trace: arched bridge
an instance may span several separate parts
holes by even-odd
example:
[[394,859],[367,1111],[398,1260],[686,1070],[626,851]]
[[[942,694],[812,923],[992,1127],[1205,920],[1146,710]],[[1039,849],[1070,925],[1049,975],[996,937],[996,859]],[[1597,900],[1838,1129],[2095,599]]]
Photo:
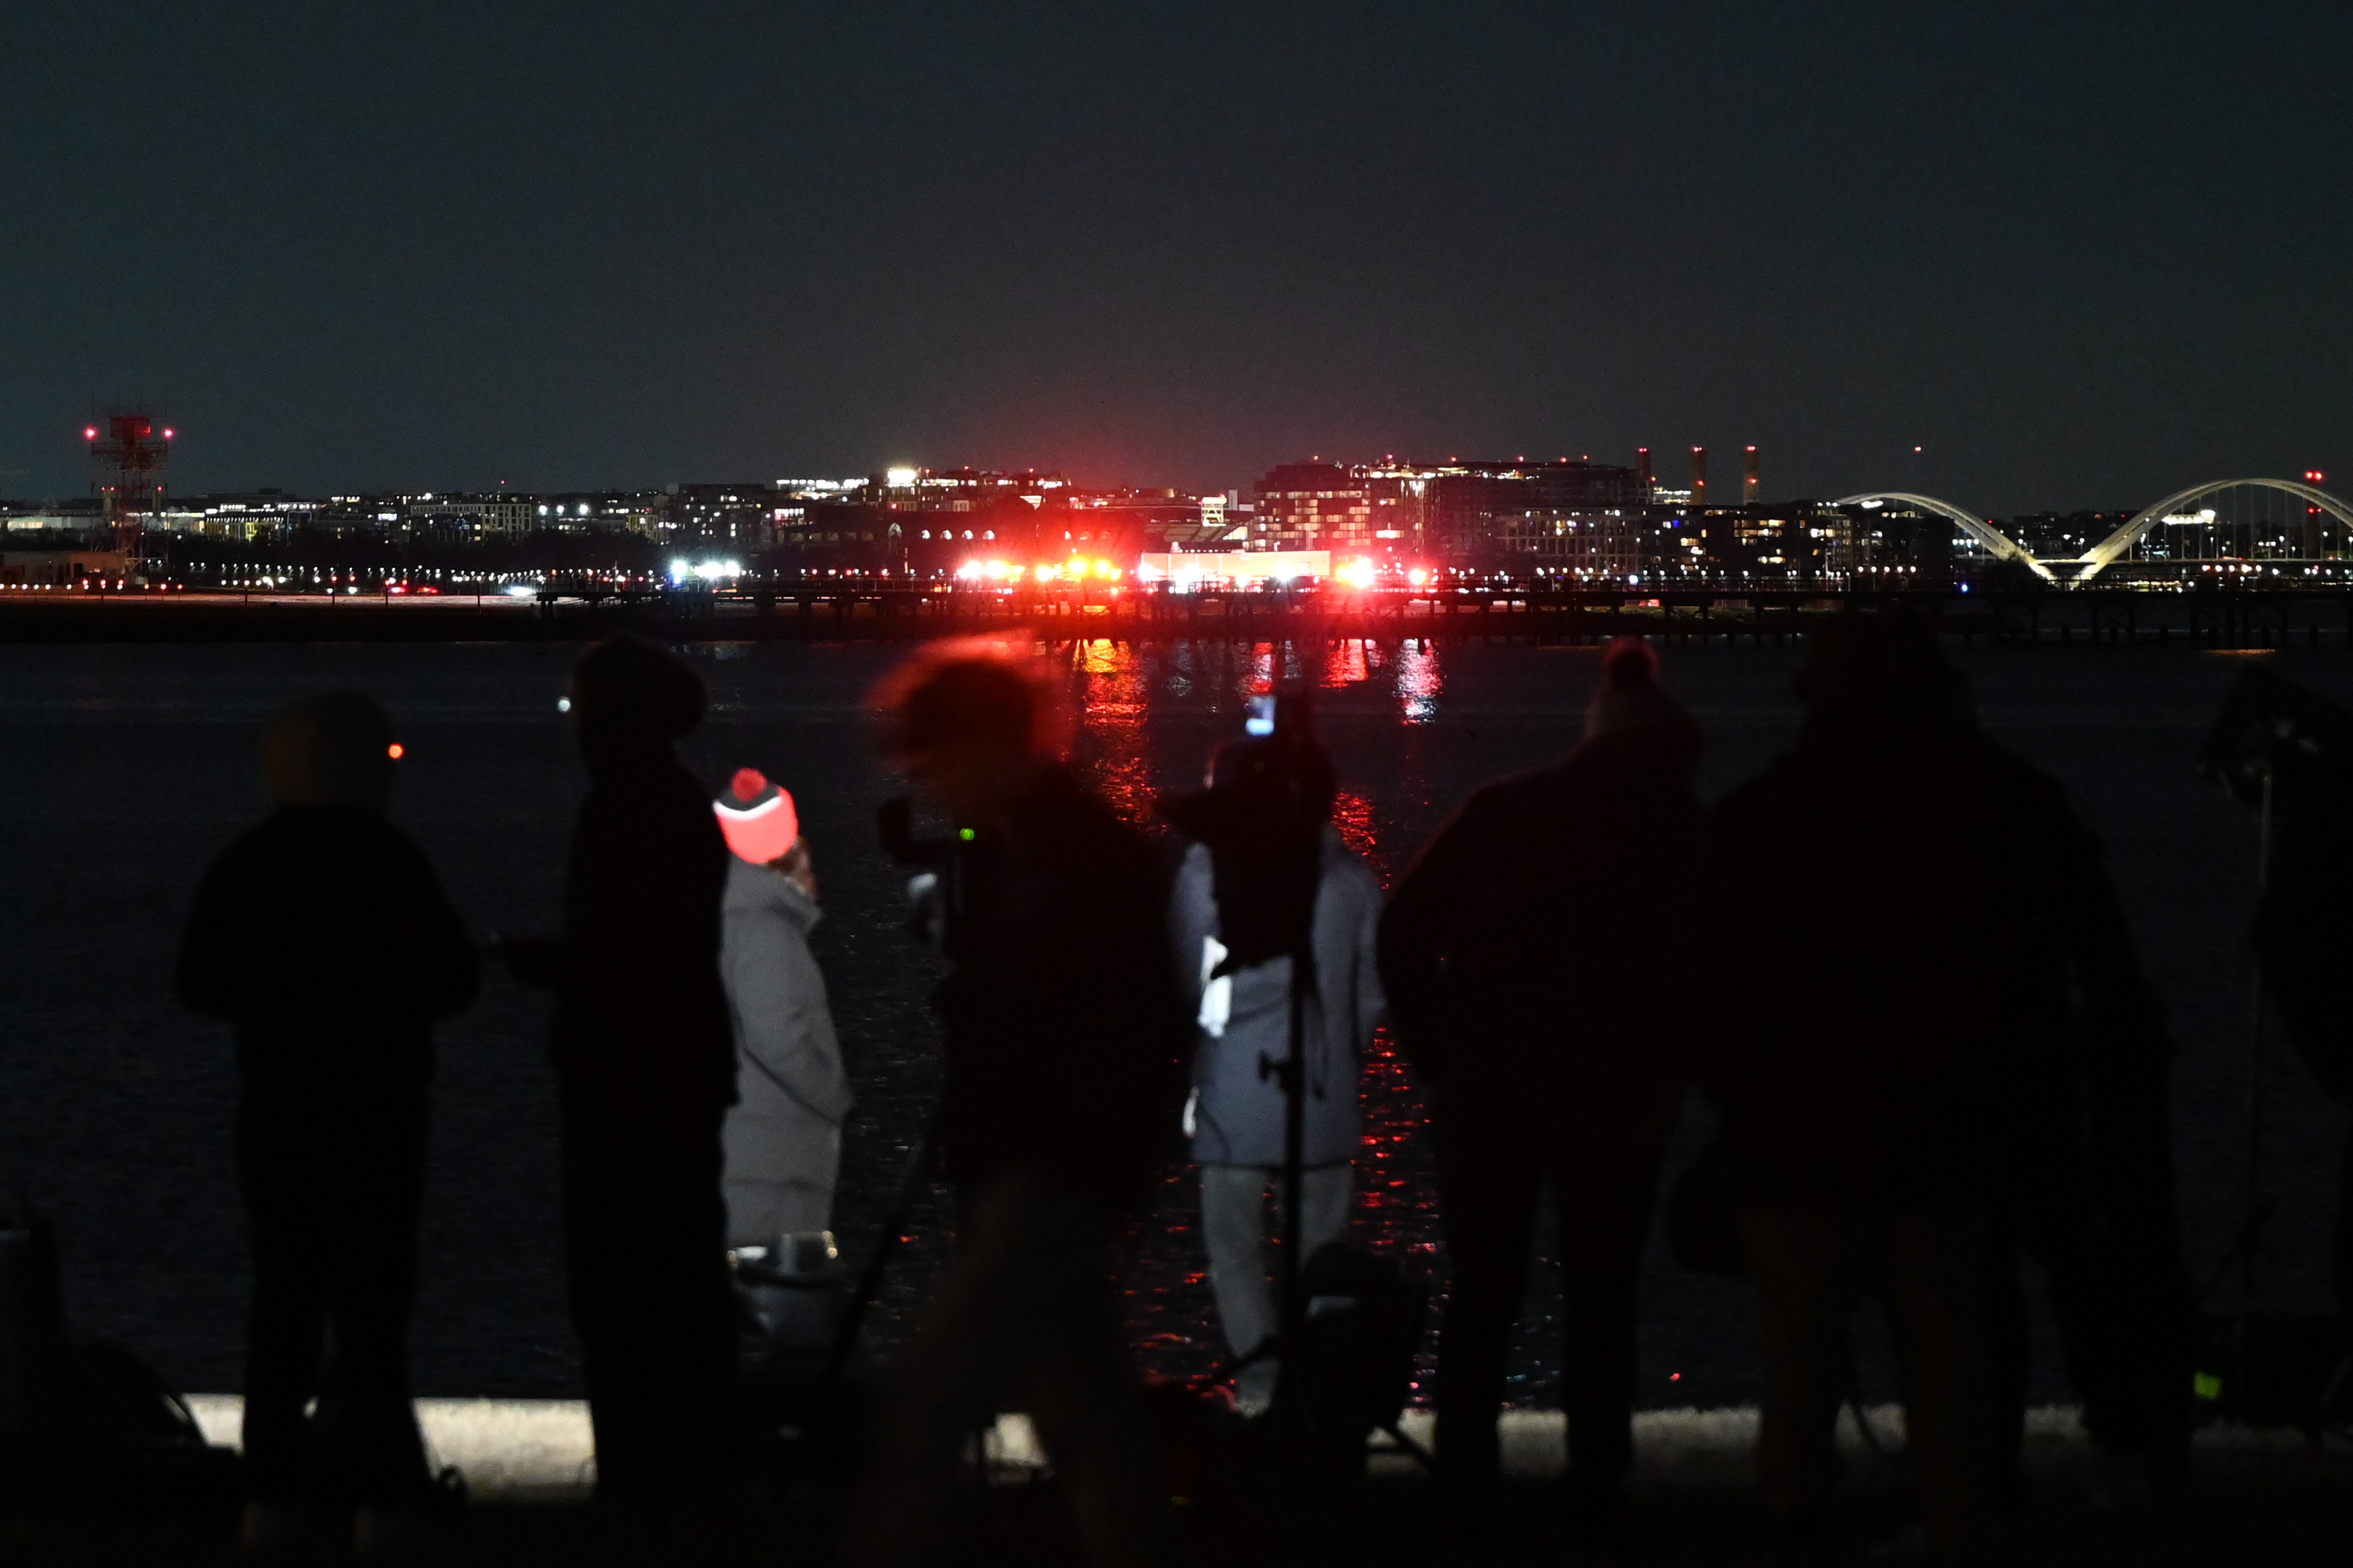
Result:
[[2020,562],[2045,580],[2057,581],[2052,570],[1982,518],[1938,499],[1908,492],[1865,492],[1833,500],[1832,506],[1897,504],[1918,508],[1951,521],[1999,559]]
[[2335,520],[2338,526],[2353,536],[2353,505],[2307,482],[2267,478],[2247,478],[2211,481],[2185,488],[2147,506],[2079,557],[2042,560],[1980,517],[1942,500],[1909,492],[1872,491],[1843,498],[1831,504],[1842,506],[1881,503],[1913,507],[1948,519],[1997,559],[2017,561],[2046,580],[2058,583],[2063,569],[2069,583],[2086,584],[2133,549],[2150,531],[2182,514],[2184,510],[2209,497],[2240,489],[2267,489],[2297,500]]

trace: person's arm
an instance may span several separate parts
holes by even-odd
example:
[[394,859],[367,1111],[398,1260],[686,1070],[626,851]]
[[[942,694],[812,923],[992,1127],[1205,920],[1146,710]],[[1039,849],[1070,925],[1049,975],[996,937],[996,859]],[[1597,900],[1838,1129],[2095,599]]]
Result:
[[1377,926],[1377,978],[1385,994],[1389,1022],[1409,1061],[1424,1074],[1440,1071],[1447,1050],[1451,1012],[1447,971],[1454,948],[1456,918],[1475,873],[1475,801],[1438,831],[1395,888]]
[[1173,977],[1187,1018],[1198,1016],[1204,986],[1204,942],[1217,931],[1217,912],[1209,851],[1197,844],[1187,849],[1174,878],[1170,894],[1167,925]]
[[477,997],[480,981],[480,960],[464,927],[431,865],[420,848],[411,846],[409,913],[403,933],[409,944],[407,961],[414,994],[424,1011],[431,1017],[445,1017],[462,1011]]
[[2079,998],[2088,1068],[2094,1080],[2117,1092],[2162,1093],[2173,1053],[2161,1000],[2139,964],[2128,921],[2105,868],[2101,844],[2054,787],[2042,812],[2053,838],[2046,861],[2055,880],[2056,905]]
[[839,1125],[849,1109],[848,1089],[818,970],[801,938],[777,919],[744,920],[732,928],[723,952],[723,973],[742,1060],[741,1082],[763,1081],[809,1110]]
[[2092,1149],[2094,1180],[2111,1226],[2137,1244],[2142,1254],[2179,1259],[2179,1237],[2169,1112],[2169,1076],[2174,1049],[2157,992],[2139,967],[2127,918],[2105,869],[2098,838],[2075,816],[2054,784],[2040,813],[2052,837],[2045,859],[2054,880],[2054,903],[2078,992],[2084,1090]]

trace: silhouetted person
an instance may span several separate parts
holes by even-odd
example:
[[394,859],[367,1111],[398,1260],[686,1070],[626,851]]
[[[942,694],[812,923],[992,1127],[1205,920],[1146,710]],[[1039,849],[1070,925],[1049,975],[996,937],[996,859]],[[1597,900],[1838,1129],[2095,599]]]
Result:
[[[2342,1002],[2343,957],[2353,944],[2353,910],[2345,894],[2353,882],[2353,714],[2258,667],[2244,670],[2210,747],[2209,771],[2235,771],[2234,793],[2259,799],[2264,773],[2271,778],[2268,859],[2252,934],[2267,996],[2314,1079],[2341,1104],[2353,1100],[2353,1013]],[[2353,1325],[2353,1136],[2345,1145],[2333,1259],[2334,1284],[2340,1310]]]
[[[178,954],[176,990],[189,1007],[234,1021],[239,1080],[236,1152],[253,1256],[244,1416],[248,1545],[287,1546],[311,1506],[358,1510],[358,1543],[380,1546],[408,1529],[430,1483],[413,1410],[406,1341],[414,1300],[433,1058],[430,1023],[470,1004],[479,980],[474,952],[424,853],[384,817],[394,771],[391,728],[374,701],[353,691],[329,691],[289,704],[265,731],[264,773],[275,810],[216,860],[200,885]],[[322,1386],[322,1340],[332,1330],[332,1378]],[[316,1442],[304,1409],[314,1395],[324,1395]]]
[[1910,622],[1852,619],[1818,629],[1801,689],[1809,708],[1797,746],[1719,805],[1708,870],[1720,921],[1706,962],[1725,1000],[1707,1034],[1741,1230],[1764,1313],[1765,1374],[1759,1470],[1787,1552],[1799,1556],[1818,1545],[1838,1468],[1832,1432],[1850,1383],[1845,1328],[1862,1294],[1883,1298],[1898,1340],[1913,1474],[1931,1555],[1963,1562],[1982,1552],[2024,1390],[2011,1234],[2021,1227],[2052,1261],[2063,1331],[2142,1341],[2136,1351],[2097,1364],[2084,1393],[2114,1413],[2108,1369],[2157,1357],[2182,1307],[2162,1129],[2165,1039],[2094,839],[2071,813],[2056,783],[1978,734],[1932,632]]
[[598,1500],[650,1520],[719,1503],[730,1474],[734,1307],[726,1265],[721,1123],[735,1095],[735,1054],[720,971],[722,901],[731,858],[704,787],[675,758],[671,743],[700,723],[705,699],[700,680],[688,667],[651,644],[624,634],[592,647],[575,668],[568,702],[590,785],[570,847],[561,940],[508,942],[505,954],[519,977],[555,986],[552,1044],[561,1101],[563,1184],[571,1312],[580,1336],[596,1449]]
[[1569,1424],[1568,1497],[1576,1531],[1607,1536],[1620,1526],[1629,1468],[1636,1346],[1636,1285],[1674,1097],[1677,996],[1686,985],[1691,868],[1704,821],[1691,787],[1701,740],[1687,714],[1657,685],[1655,655],[1630,639],[1609,648],[1583,742],[1562,763],[1482,788],[1440,831],[1395,889],[1380,931],[1381,965],[1394,1026],[1409,1058],[1428,1082],[1452,1280],[1442,1325],[1436,1391],[1440,1471],[1459,1504],[1472,1504],[1498,1476],[1497,1423],[1512,1331],[1523,1297],[1539,1193],[1549,1184],[1557,1212],[1566,1310],[1563,1395]]
[[[1305,1043],[1299,1253],[1303,1260],[1345,1234],[1352,1193],[1353,1160],[1361,1143],[1360,1060],[1385,1013],[1375,942],[1383,900],[1378,878],[1328,822],[1335,791],[1329,754],[1314,739],[1275,735],[1232,742],[1217,752],[1208,793],[1162,804],[1182,831],[1210,837],[1188,847],[1175,883],[1169,918],[1176,971],[1196,1016],[1191,1123],[1192,1156],[1199,1166],[1202,1236],[1219,1317],[1230,1352],[1244,1363],[1236,1380],[1242,1414],[1261,1413],[1274,1398],[1280,1360],[1261,1352],[1281,1323],[1266,1266],[1266,1194],[1280,1184],[1286,1155],[1286,1097],[1280,1075],[1261,1068],[1289,1056],[1293,981],[1309,988],[1302,1017]],[[1245,922],[1258,904],[1279,904],[1291,890],[1254,879],[1292,848],[1280,837],[1283,827],[1303,828],[1298,896],[1313,973],[1294,977],[1292,955],[1236,952],[1250,940],[1226,913],[1229,901],[1240,900]],[[1273,836],[1250,820],[1223,826],[1220,817],[1272,817]],[[1295,796],[1301,822],[1282,825]]]
[[753,769],[743,769],[714,804],[715,814],[733,852],[724,900],[722,965],[738,1054],[738,1102],[728,1113],[723,1132],[729,1247],[775,1247],[783,1237],[829,1231],[840,1158],[842,1124],[851,1106],[850,1088],[829,1011],[825,980],[807,940],[820,918],[813,867],[792,796]]
[[1005,1408],[1030,1413],[1070,1497],[1087,1556],[1100,1565],[1154,1562],[1166,1555],[1163,1502],[1148,1433],[1121,1351],[1108,1245],[1113,1221],[1143,1193],[1176,1126],[1182,1030],[1163,934],[1164,883],[1151,843],[1052,756],[1042,696],[1018,667],[995,657],[950,649],[920,657],[883,689],[885,751],[958,831],[945,872],[944,974],[934,1001],[943,1029],[945,1083],[936,1134],[940,1168],[955,1189],[958,1226],[955,1256],[894,1374],[877,1463],[849,1522],[854,1560],[891,1564],[921,1563],[933,1544],[962,1449],[976,1427]]

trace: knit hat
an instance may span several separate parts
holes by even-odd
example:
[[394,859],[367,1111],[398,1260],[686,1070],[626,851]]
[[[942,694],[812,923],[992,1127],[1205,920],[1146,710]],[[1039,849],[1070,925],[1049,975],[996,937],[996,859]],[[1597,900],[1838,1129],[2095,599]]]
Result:
[[1687,711],[1656,683],[1659,667],[1656,654],[1644,640],[1622,637],[1612,643],[1604,655],[1602,682],[1588,706],[1587,732],[1589,738],[1640,729],[1696,730]]
[[735,773],[727,790],[712,805],[729,847],[743,860],[765,866],[786,855],[800,837],[797,817],[793,797],[754,769],[745,768]]

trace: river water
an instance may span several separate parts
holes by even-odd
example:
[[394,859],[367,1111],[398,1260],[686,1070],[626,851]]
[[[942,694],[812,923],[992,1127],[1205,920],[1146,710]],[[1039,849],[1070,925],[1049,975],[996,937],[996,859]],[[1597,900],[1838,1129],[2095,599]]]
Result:
[[[255,737],[268,710],[299,690],[347,683],[379,695],[407,746],[394,815],[424,843],[478,931],[544,929],[555,917],[563,849],[582,782],[554,703],[576,649],[532,644],[430,646],[0,647],[0,960],[7,1004],[0,1043],[0,1157],[60,1224],[74,1331],[130,1343],[187,1388],[235,1389],[246,1271],[228,1152],[234,1077],[225,1029],[177,1010],[168,983],[178,924],[205,861],[261,811]],[[2221,1251],[2243,1201],[2250,972],[2242,935],[2253,894],[2254,822],[2190,773],[2189,760],[2244,656],[2080,647],[1960,650],[1991,731],[2059,775],[2100,833],[2180,1041],[2176,1135],[2194,1267]],[[1193,786],[1211,746],[1239,731],[1241,694],[1278,671],[1314,681],[1341,778],[1341,826],[1388,877],[1479,781],[1553,759],[1575,742],[1597,667],[1593,649],[1407,642],[1281,649],[1234,643],[1063,643],[1047,649],[1079,718],[1075,755],[1120,805],[1142,816],[1155,792]],[[861,1252],[934,1091],[926,953],[902,930],[899,875],[872,847],[872,810],[893,787],[865,744],[862,695],[898,649],[773,643],[687,648],[713,691],[713,716],[685,749],[704,779],[757,765],[796,792],[829,916],[817,938],[858,1089],[837,1228]],[[552,1082],[542,1056],[545,1000],[493,977],[476,1008],[444,1028],[415,1357],[422,1394],[548,1395],[577,1393],[576,1356],[561,1302]],[[2337,1143],[2344,1122],[2284,1051],[2273,1052],[2263,1184],[2283,1200],[2262,1255],[2261,1290],[2275,1305],[2322,1306]],[[1644,1404],[1707,1405],[1754,1398],[1755,1338],[1746,1288],[1683,1274],[1654,1248],[1645,1289]],[[1794,731],[1794,649],[1668,647],[1665,675],[1706,731],[1703,791],[1714,795],[1761,765]],[[1170,1172],[1155,1211],[1134,1226],[1123,1268],[1133,1339],[1151,1365],[1174,1374],[1206,1369],[1218,1349],[1184,1172]],[[1442,1286],[1444,1260],[1416,1089],[1394,1059],[1377,1055],[1366,1069],[1369,1134],[1356,1214],[1360,1239],[1406,1253]],[[879,1318],[886,1342],[919,1306],[944,1246],[943,1194],[919,1210]],[[1549,1404],[1557,1294],[1538,1271],[1513,1373],[1515,1401]],[[2353,658],[2271,654],[2279,671],[2353,703]],[[2046,1349],[2037,1378],[2046,1397],[2064,1394]],[[1885,1386],[1884,1351],[1866,1347],[1867,1378]],[[1989,955],[1954,953],[1956,985]]]

